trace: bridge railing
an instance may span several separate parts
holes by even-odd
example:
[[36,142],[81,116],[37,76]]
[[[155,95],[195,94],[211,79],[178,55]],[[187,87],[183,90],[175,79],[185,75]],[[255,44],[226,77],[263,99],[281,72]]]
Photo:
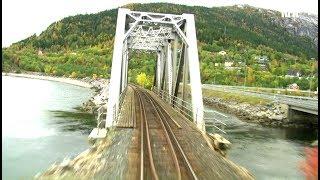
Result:
[[106,105],[101,105],[97,110],[97,115],[98,113],[97,118],[97,128],[99,128],[102,122],[106,120],[101,120],[101,116],[104,114],[106,114],[106,108],[104,106]]
[[120,95],[119,102],[119,111],[122,107],[123,101],[126,93],[127,91],[127,86]]
[[[274,93],[270,92],[266,92],[252,89],[257,87],[239,86],[233,86],[221,85],[203,84],[203,86],[204,88],[217,87],[231,89],[237,90],[241,90],[245,92],[250,92],[260,94],[264,94],[272,96],[274,96],[274,95],[278,97],[284,97],[301,100],[312,101],[318,101],[318,96],[311,97],[301,96],[297,96],[282,94]],[[293,91],[289,89],[267,88],[263,88],[259,87],[259,89],[264,89],[278,91],[282,91],[286,90],[289,91]],[[300,92],[308,93],[311,91],[301,91],[300,89]]]
[[[176,111],[184,116],[188,119],[195,123],[195,121],[193,121],[192,110],[192,104],[178,97],[171,95],[166,92],[162,90],[153,89],[153,93],[154,92],[165,101],[171,105],[174,109]],[[203,118],[205,122],[210,122],[211,124],[209,125],[215,128],[224,133],[226,133],[225,131],[218,127],[219,126],[226,126],[226,124],[216,118],[212,117],[210,111],[202,110],[203,112]],[[199,112],[201,110],[197,108],[196,107],[197,111],[195,112]],[[214,124],[216,123],[220,124],[218,125]]]

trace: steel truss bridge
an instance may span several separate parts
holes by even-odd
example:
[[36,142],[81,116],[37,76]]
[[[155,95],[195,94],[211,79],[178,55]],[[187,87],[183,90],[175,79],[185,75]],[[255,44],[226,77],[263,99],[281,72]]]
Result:
[[119,112],[119,104],[120,94],[124,91],[128,84],[128,62],[130,59],[130,51],[150,51],[157,54],[157,62],[155,74],[154,89],[166,92],[168,95],[178,97],[179,85],[181,81],[183,85],[182,90],[182,99],[186,101],[186,84],[190,84],[191,91],[192,117],[199,129],[205,131],[205,126],[203,118],[203,106],[201,85],[199,63],[195,25],[194,14],[185,14],[179,15],[132,11],[128,9],[119,8],[118,13],[113,54],[111,76],[109,90],[109,98],[107,106],[107,113],[105,127],[107,128],[112,127]]

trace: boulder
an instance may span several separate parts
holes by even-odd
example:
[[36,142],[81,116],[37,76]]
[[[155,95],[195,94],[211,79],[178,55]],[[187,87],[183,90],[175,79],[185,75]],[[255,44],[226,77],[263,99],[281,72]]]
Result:
[[104,128],[94,128],[90,134],[88,138],[89,138],[89,142],[92,138],[93,139],[105,138],[107,133],[107,130]]
[[314,141],[311,145],[312,146],[318,146],[318,140]]
[[257,115],[255,116],[262,117],[266,116],[266,112],[264,111],[259,111],[259,112],[255,114]]
[[229,148],[230,150],[231,144],[228,140],[224,138],[220,135],[215,133],[216,134],[209,133],[209,136],[213,142],[213,144],[214,148],[224,156],[226,155],[226,152]]
[[278,120],[282,120],[284,117],[282,115],[278,115],[274,114],[268,117],[271,118],[269,119],[280,121]]

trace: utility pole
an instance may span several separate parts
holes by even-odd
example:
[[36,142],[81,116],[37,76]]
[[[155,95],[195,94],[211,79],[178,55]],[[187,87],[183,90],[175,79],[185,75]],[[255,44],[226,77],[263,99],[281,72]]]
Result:
[[245,63],[244,68],[245,66],[244,75],[245,75],[244,82],[244,88],[246,85],[246,72],[247,68],[246,64],[246,60],[245,58]]
[[309,78],[309,98],[311,95],[311,77],[309,75],[310,80]]

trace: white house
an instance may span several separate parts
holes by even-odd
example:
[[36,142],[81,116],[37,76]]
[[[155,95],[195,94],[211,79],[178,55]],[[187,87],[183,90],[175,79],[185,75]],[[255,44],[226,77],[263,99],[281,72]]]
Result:
[[289,89],[298,90],[299,90],[299,86],[295,83],[289,85]]
[[222,51],[218,52],[218,54],[223,56],[227,54],[225,51]]
[[269,61],[267,56],[256,56],[256,59],[257,63],[262,64],[267,64]]
[[38,55],[41,56],[43,55],[43,52],[40,50],[38,50]]
[[230,67],[235,63],[231,61],[229,63],[228,61],[224,63],[224,66],[226,67]]
[[241,67],[234,67],[234,62],[232,61],[228,61],[224,63],[224,69],[229,70],[241,69]]
[[287,74],[286,76],[285,74],[285,78],[291,78],[298,77],[300,79],[302,74],[301,73],[300,71],[296,70],[290,69]]

